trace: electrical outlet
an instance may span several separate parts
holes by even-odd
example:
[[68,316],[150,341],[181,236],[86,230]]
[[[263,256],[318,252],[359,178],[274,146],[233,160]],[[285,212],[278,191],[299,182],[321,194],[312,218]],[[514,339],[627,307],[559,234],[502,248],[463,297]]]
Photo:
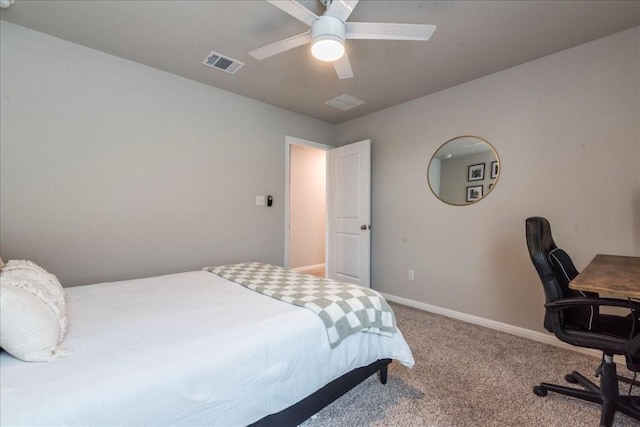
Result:
[[408,280],[414,280],[415,275],[415,271],[413,270],[408,270]]

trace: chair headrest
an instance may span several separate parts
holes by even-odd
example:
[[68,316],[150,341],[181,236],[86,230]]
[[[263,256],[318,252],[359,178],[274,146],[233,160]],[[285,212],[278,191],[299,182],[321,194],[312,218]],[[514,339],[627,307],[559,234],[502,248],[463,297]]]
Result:
[[547,277],[554,274],[553,269],[549,262],[548,253],[557,248],[552,236],[550,224],[546,218],[540,217],[531,217],[526,219],[526,237],[527,245],[532,262],[541,278]]

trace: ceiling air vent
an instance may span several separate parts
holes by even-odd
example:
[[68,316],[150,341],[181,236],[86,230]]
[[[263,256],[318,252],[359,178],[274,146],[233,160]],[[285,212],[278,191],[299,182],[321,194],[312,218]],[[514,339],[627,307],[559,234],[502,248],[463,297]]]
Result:
[[230,74],[234,74],[241,68],[246,64],[241,62],[224,56],[212,50],[202,63],[202,64],[210,67],[216,69],[226,72]]
[[358,99],[352,96],[345,94],[343,94],[326,102],[325,104],[343,111],[346,111],[353,108],[364,104],[364,101]]

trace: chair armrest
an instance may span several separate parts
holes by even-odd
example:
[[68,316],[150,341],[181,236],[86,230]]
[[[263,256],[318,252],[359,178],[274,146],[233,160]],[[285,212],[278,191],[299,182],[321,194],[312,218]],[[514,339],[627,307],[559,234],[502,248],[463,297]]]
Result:
[[[638,316],[640,313],[640,302],[611,298],[574,297],[555,300],[544,305],[549,312],[554,312],[552,319],[552,328],[555,335],[562,341],[575,346],[597,349],[603,351],[607,351],[637,357],[640,352],[640,334],[631,340],[627,338],[611,336],[596,331],[566,330],[561,327],[561,323],[560,317],[557,312],[575,307],[604,306],[619,307],[629,309],[631,320],[635,326],[638,321]],[[621,314],[620,318],[626,317]]]
[[573,307],[584,306],[590,306],[594,305],[599,306],[606,306],[621,307],[640,311],[640,303],[638,302],[618,299],[610,298],[583,298],[580,297],[576,298],[569,298],[559,299],[545,304],[545,307],[551,310],[562,310]]

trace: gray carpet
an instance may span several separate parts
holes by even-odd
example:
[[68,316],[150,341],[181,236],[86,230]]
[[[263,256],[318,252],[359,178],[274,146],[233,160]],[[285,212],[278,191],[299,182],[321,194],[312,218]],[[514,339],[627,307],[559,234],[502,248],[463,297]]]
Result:
[[[404,306],[392,304],[399,325],[414,354],[416,365],[410,370],[395,362],[390,365],[388,383],[382,386],[376,376],[370,378],[304,423],[303,427],[410,426],[430,427],[543,426],[599,426],[600,406],[551,393],[544,397],[533,395],[532,387],[542,381],[565,385],[564,374],[576,370],[591,379],[600,359]],[[618,413],[614,423],[615,427],[640,426],[640,422]],[[618,365],[618,374],[631,376],[624,366]],[[628,392],[628,386],[620,383],[621,391]],[[637,386],[632,392],[634,396],[640,394]]]

